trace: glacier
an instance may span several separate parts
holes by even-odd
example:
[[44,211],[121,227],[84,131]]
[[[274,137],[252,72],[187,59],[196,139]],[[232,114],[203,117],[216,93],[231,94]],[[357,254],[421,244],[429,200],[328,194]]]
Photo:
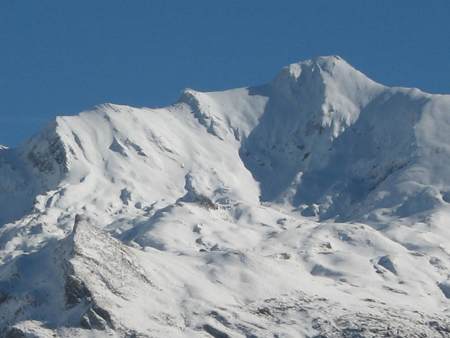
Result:
[[0,146],[0,333],[5,338],[40,337],[403,337],[450,337],[449,303],[450,295],[450,142],[450,95],[432,95],[412,88],[390,88],[374,82],[337,56],[328,56],[288,65],[267,85],[214,92],[182,91],[179,100],[169,107],[154,109],[104,104],[74,116],[59,116],[15,150]]

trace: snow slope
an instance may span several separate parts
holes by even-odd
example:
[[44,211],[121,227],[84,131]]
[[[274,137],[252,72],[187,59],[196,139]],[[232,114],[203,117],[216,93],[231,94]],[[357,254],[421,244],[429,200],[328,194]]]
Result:
[[449,136],[450,96],[426,94],[416,89],[390,88],[373,82],[335,55],[286,66],[268,85],[206,93],[186,89],[174,105],[159,110],[105,104],[75,116],[58,117],[17,149],[0,148],[0,261],[0,334],[7,337],[320,337],[450,336],[448,309],[450,294],[450,234],[447,224],[450,219]]

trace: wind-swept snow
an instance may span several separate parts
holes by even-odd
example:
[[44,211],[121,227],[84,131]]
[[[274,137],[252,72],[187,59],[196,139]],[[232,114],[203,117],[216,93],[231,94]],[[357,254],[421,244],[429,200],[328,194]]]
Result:
[[0,291],[1,335],[8,337],[321,337],[449,336],[448,301],[450,293],[450,234],[447,224],[450,218],[450,179],[449,96],[425,94],[416,89],[390,88],[375,83],[334,55],[287,66],[268,85],[207,93],[186,89],[174,105],[157,110],[105,104],[75,116],[58,117],[17,149],[0,148],[0,223]]

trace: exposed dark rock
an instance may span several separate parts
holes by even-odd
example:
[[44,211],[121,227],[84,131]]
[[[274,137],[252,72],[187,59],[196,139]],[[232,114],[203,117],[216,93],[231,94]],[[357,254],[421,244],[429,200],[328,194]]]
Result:
[[65,145],[56,131],[57,124],[55,121],[49,124],[44,131],[46,146],[41,148],[41,143],[36,143],[29,151],[26,156],[30,163],[42,173],[54,173],[58,167],[60,173],[67,173],[69,169],[69,165],[68,152],[71,152],[74,156],[73,150],[70,149]]
[[108,327],[114,327],[112,323],[111,318],[109,312],[102,308],[95,306],[88,309],[82,318],[80,323],[83,328],[90,329],[104,330]]
[[65,285],[66,308],[71,308],[83,302],[84,301],[92,299],[92,295],[85,285],[83,281],[72,275],[67,275]]
[[213,337],[216,338],[230,338],[230,336],[224,332],[221,331],[208,324],[204,324],[206,325],[203,325],[203,329]]
[[394,274],[397,275],[397,271],[394,263],[391,257],[387,255],[382,257],[381,257],[378,262],[378,264],[382,266]]
[[27,337],[23,332],[23,331],[17,328],[13,327],[13,328],[8,329],[6,333],[5,338],[27,338]]
[[10,298],[10,295],[2,290],[0,288],[0,304],[1,304],[6,301]]

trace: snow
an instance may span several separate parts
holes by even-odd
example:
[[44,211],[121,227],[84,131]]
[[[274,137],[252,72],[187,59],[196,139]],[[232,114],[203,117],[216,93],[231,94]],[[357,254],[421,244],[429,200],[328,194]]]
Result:
[[268,85],[205,93],[185,89],[176,103],[166,108],[153,109],[104,104],[75,116],[56,117],[42,131],[16,149],[0,148],[0,249],[0,335],[11,337],[316,337],[449,336],[448,301],[450,290],[450,235],[447,224],[450,218],[449,135],[450,96],[425,94],[417,89],[390,88],[377,84],[335,55],[293,64],[283,69]]

